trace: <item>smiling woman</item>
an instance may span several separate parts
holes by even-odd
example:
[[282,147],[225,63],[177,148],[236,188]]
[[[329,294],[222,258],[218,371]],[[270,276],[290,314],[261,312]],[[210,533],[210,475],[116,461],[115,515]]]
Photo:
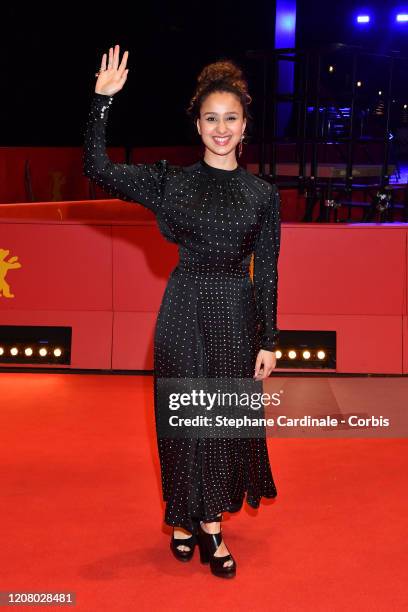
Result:
[[197,89],[190,102],[188,113],[195,123],[206,149],[204,158],[208,163],[226,170],[230,170],[236,167],[235,146],[239,145],[238,157],[242,152],[242,145],[248,120],[252,119],[247,106],[253,100],[247,91],[247,84],[240,69],[231,61],[221,61],[206,66],[199,75]]
[[[280,245],[280,201],[276,187],[248,172],[237,164],[236,149],[242,139],[249,115],[247,106],[250,100],[241,71],[233,62],[217,62],[204,68],[199,78],[197,90],[188,109],[205,146],[204,157],[188,167],[173,167],[162,159],[153,164],[115,164],[106,155],[105,130],[114,94],[122,88],[127,78],[127,51],[119,65],[119,46],[109,51],[109,61],[103,56],[85,134],[84,173],[114,196],[141,204],[156,214],[160,230],[166,239],[179,245],[179,263],[170,275],[157,318],[154,342],[154,391],[156,423],[167,416],[168,405],[158,402],[159,382],[167,378],[200,379],[265,379],[277,365],[275,351],[279,334],[276,324],[278,271],[277,267]],[[277,493],[271,470],[265,437],[220,438],[187,436],[175,439],[162,436],[157,428],[163,498],[166,503],[165,522],[174,527],[170,545],[174,556],[180,561],[189,561],[198,542],[201,561],[210,563],[212,574],[225,578],[234,577],[237,563],[225,545],[221,533],[222,512],[238,512],[245,498],[250,507],[257,508],[262,497],[273,498]],[[248,272],[254,255],[253,282]]]

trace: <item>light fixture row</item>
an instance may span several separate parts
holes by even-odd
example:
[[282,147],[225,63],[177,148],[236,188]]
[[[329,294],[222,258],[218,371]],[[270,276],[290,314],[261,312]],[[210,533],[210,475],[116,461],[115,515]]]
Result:
[[53,348],[49,348],[41,347],[42,348],[28,346],[24,348],[20,348],[16,346],[12,346],[8,347],[0,346],[0,357],[10,355],[13,357],[24,354],[27,357],[31,357],[34,355],[38,355],[41,357],[46,357],[51,355],[55,357],[61,357],[63,353],[62,349],[58,347]]
[[[312,354],[310,350],[297,351],[293,349],[289,349],[286,354],[287,358],[292,360],[299,359],[309,360],[312,358]],[[316,351],[315,352],[315,358],[322,361],[326,358],[326,352],[321,349]],[[276,352],[276,359],[282,359],[283,355],[282,351],[278,349]]]
[[[367,13],[363,14],[360,14],[356,16],[356,20],[357,24],[359,24],[366,25],[371,23],[372,19],[372,15]],[[394,14],[394,18],[395,22],[400,23],[407,23],[408,21],[408,13],[404,12],[406,13],[400,13]]]

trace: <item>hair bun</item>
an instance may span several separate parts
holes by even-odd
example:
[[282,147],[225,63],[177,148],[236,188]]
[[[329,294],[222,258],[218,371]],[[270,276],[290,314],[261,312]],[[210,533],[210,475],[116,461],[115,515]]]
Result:
[[243,95],[248,95],[248,85],[245,79],[242,71],[240,67],[230,60],[220,60],[204,67],[198,76],[197,81],[199,89],[203,90],[216,83],[225,84],[235,88]]
[[248,85],[241,68],[234,62],[228,59],[223,59],[207,65],[203,68],[197,78],[197,86],[187,111],[191,118],[195,120],[199,115],[200,106],[204,98],[210,93],[217,90],[224,91],[230,91],[236,94],[239,98],[244,109],[244,117],[250,118],[248,107],[252,100],[248,92]]
[[204,67],[197,80],[201,87],[205,87],[215,81],[228,81],[231,85],[241,89],[247,90],[247,86],[241,69],[230,60],[225,60],[212,63]]

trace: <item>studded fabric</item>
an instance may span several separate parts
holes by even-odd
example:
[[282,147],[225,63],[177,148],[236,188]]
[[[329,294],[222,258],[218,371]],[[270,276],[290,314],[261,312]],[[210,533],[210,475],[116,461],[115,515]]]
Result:
[[[158,377],[213,378],[252,378],[258,349],[275,350],[280,335],[276,325],[277,309],[278,262],[280,246],[280,200],[277,188],[239,166],[233,170],[217,169],[201,159],[190,166],[172,166],[164,159],[151,164],[121,164],[111,162],[106,153],[106,127],[113,96],[94,94],[85,132],[83,173],[116,198],[139,203],[155,213],[159,229],[166,239],[178,245],[179,262],[170,274],[157,318],[154,342],[155,410]],[[273,498],[277,495],[264,438],[248,439],[184,439],[158,438],[163,497],[166,502],[165,522],[170,525],[193,529],[192,516],[207,521],[214,520],[219,512],[240,510],[245,497],[250,506],[258,508],[261,497]],[[254,253],[253,281],[248,270]]]

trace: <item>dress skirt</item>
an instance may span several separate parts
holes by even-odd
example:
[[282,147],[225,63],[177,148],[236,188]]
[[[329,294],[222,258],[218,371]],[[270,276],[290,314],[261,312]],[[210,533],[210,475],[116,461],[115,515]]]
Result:
[[[241,264],[212,267],[187,260],[182,258],[169,277],[157,319],[154,344],[155,394],[155,412],[161,409],[158,402],[157,384],[159,378],[253,378],[259,338],[256,323],[256,308],[252,283],[249,272],[249,256]],[[219,512],[236,512],[242,507],[245,496],[248,504],[254,508],[258,508],[261,497],[274,498],[277,493],[270,466],[265,438],[230,438],[214,439],[210,437],[182,438],[159,437],[159,432],[157,439],[161,470],[163,498],[166,503],[165,523],[192,531],[192,518],[208,521],[215,520]]]

